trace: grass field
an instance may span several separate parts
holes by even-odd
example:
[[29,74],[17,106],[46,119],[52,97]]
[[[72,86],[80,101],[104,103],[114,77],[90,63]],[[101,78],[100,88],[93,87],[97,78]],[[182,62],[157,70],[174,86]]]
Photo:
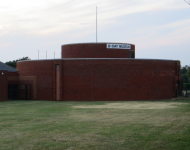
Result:
[[142,102],[138,101],[134,102],[64,102],[42,101],[14,101],[0,102],[0,150],[65,150],[63,149],[73,150],[119,150],[190,150],[190,99],[177,100]]

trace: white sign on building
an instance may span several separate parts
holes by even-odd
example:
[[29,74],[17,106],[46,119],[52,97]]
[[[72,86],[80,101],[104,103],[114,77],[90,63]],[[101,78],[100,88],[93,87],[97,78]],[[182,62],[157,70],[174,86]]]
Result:
[[107,44],[107,48],[110,49],[131,49],[131,45],[125,44]]

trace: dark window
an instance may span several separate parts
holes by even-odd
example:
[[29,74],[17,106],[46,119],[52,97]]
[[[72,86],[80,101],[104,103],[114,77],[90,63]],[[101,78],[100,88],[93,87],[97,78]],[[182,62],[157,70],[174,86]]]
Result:
[[22,100],[30,100],[31,98],[31,85],[29,84],[16,84],[18,85],[14,84],[9,84],[8,87],[8,99],[11,100],[19,100],[17,99]]
[[18,99],[18,85],[13,84],[9,84],[8,87],[8,99],[10,100],[14,100]]
[[134,51],[130,51],[130,58],[134,58]]

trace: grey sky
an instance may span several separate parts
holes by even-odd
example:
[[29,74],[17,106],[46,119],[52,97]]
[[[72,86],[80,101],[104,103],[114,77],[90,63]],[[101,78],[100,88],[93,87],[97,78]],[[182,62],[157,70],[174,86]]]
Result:
[[182,65],[190,65],[190,41],[190,6],[183,0],[111,0],[45,0],[0,0],[0,61],[4,62],[28,56],[32,59],[38,59],[38,50],[40,50],[40,59],[45,59],[47,50],[48,59],[54,58],[54,50],[57,58],[60,58],[61,49],[61,45],[71,43],[95,42],[96,38],[96,30],[95,26],[96,16],[96,5],[98,8],[98,42],[110,42],[131,43],[136,45],[136,58],[167,59],[180,60]]

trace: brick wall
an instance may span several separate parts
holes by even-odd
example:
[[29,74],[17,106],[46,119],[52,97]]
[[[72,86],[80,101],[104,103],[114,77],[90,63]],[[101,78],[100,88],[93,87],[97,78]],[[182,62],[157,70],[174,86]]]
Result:
[[[107,49],[107,43],[90,43],[92,44],[86,43],[81,43],[83,44],[78,44],[62,45],[62,58],[130,58],[130,50],[133,50],[134,52],[134,59],[135,57],[135,45],[131,44],[128,45],[131,45],[131,49]],[[120,44],[122,44],[121,42]]]
[[[22,78],[29,76],[30,76],[36,79],[32,82],[36,82],[33,88],[35,89],[32,91],[36,91],[36,95],[34,99],[43,100],[54,100],[55,83],[54,82],[55,71],[54,73],[55,68],[54,61],[25,61],[21,62],[17,62],[17,69],[19,72],[19,76],[22,76]],[[22,80],[21,78],[20,83]]]
[[36,87],[38,100],[56,100],[56,65],[60,65],[60,92],[59,96],[61,100],[92,101],[98,100],[102,101],[121,100],[151,100],[168,99],[172,98],[176,96],[176,81],[180,81],[179,71],[178,66],[180,61],[152,60],[124,59],[60,59],[58,60],[28,61],[18,62],[17,67],[20,76],[31,76],[36,77],[37,82]]
[[[8,84],[18,84],[19,82],[18,77],[18,73],[16,72],[10,72],[4,71],[0,71],[0,101],[3,101],[8,100]],[[15,78],[15,80],[9,80],[9,78]],[[2,74],[3,72],[3,76]]]
[[[7,81],[8,72],[6,71],[0,71],[0,101],[3,101],[8,99],[8,79]],[[3,76],[2,74],[3,72]]]
[[149,60],[141,60],[119,59],[99,59],[95,60],[91,59],[84,60],[64,60],[63,66],[64,70],[63,81],[63,100],[102,100],[107,101],[114,100],[149,100],[164,99],[168,99],[172,98],[176,96],[175,78],[176,72],[176,61]]

